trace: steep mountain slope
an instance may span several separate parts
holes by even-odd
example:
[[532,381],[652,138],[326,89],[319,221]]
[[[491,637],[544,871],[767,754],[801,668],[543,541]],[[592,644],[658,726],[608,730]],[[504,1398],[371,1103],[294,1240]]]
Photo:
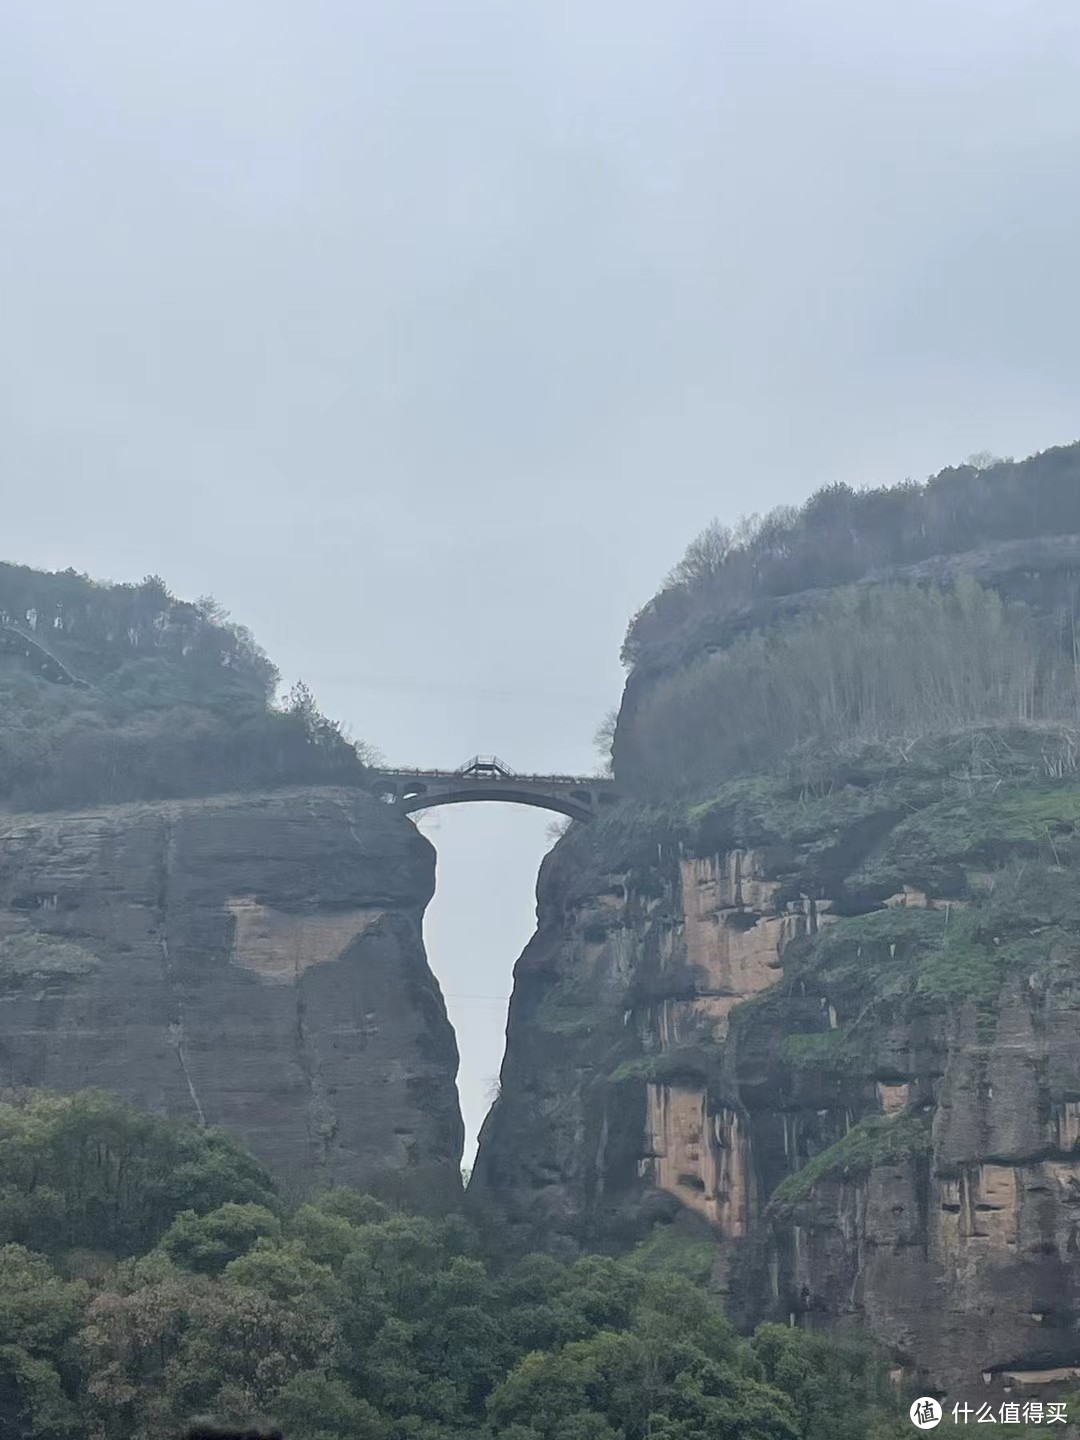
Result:
[[273,703],[278,673],[244,628],[232,623],[210,596],[193,603],[176,599],[156,576],[135,585],[102,585],[72,571],[53,574],[0,563],[0,805],[35,810],[311,783],[363,784],[366,770],[358,750],[319,712],[306,688],[297,685],[284,706]]
[[[538,930],[517,966],[500,1097],[484,1128],[471,1194],[516,1245],[627,1245],[660,1219],[698,1227],[715,1238],[717,1271],[735,1313],[814,1326],[867,1328],[923,1384],[958,1390],[1025,1386],[1044,1394],[1080,1375],[1080,755],[1075,661],[1080,540],[1011,540],[859,579],[841,565],[842,586],[732,603],[725,564],[746,573],[747,545],[688,583],[677,623],[635,622],[637,656],[615,736],[616,775],[633,797],[600,823],[567,834],[545,864],[538,889]],[[1080,446],[998,477],[1054,521],[1038,477],[1075,476]],[[924,491],[905,487],[904,506],[944,493],[940,478]],[[788,517],[789,558],[805,523]],[[850,535],[859,498],[845,500]],[[993,494],[994,471],[973,481]]]
[[411,824],[368,794],[361,756],[300,687],[283,707],[272,702],[277,673],[244,631],[228,623],[211,600],[185,605],[152,579],[139,586],[102,586],[72,574],[48,575],[8,566],[0,575],[0,823],[0,1086],[71,1090],[92,1085],[147,1108],[225,1126],[297,1192],[336,1179],[427,1199],[459,1193],[462,1131],[455,1086],[457,1051],[440,993],[424,954],[420,921],[434,886],[434,852]]

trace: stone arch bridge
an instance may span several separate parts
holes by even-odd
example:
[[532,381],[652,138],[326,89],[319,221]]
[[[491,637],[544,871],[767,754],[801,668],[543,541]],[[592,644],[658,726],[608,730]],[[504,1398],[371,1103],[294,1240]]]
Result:
[[590,820],[618,798],[614,780],[605,776],[519,775],[494,756],[476,756],[456,770],[382,769],[375,771],[373,788],[380,797],[407,813],[449,804],[495,801],[523,804],[548,809],[580,821]]

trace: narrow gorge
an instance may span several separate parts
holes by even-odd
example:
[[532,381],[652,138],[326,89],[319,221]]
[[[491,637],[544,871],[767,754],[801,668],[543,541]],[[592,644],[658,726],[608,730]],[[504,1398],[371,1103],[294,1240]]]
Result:
[[[841,485],[732,533],[712,526],[630,627],[610,778],[528,777],[520,796],[576,814],[539,871],[536,932],[516,964],[500,1088],[464,1195],[456,1043],[421,937],[436,855],[403,810],[421,802],[414,773],[376,769],[300,688],[275,702],[276,672],[247,635],[208,604],[184,605],[153,579],[127,587],[0,566],[0,694],[6,718],[0,768],[0,1084],[9,1091],[100,1089],[138,1106],[229,1130],[295,1198],[343,1184],[440,1215],[461,1207],[503,1257],[696,1246],[729,1315],[746,1331],[764,1322],[871,1338],[912,1393],[1061,1395],[1080,1377],[1080,445],[1022,461],[944,471],[926,484],[857,492]],[[450,799],[508,798],[506,771],[476,763],[469,773],[429,772]]]

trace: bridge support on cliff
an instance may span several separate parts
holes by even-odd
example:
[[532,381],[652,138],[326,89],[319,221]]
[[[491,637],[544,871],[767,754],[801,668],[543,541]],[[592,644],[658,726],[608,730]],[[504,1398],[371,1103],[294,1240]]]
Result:
[[603,776],[525,775],[516,773],[494,756],[476,756],[454,771],[438,770],[380,769],[375,772],[373,788],[380,797],[397,806],[405,813],[451,804],[485,801],[523,804],[548,809],[580,821],[589,821],[618,798],[615,781]]

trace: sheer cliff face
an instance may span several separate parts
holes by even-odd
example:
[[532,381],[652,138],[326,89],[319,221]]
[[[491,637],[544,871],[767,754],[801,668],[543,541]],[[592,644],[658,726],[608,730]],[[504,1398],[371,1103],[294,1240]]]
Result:
[[455,1085],[457,1051],[439,990],[424,955],[420,921],[434,884],[434,852],[412,825],[355,790],[320,789],[113,807],[74,814],[0,818],[0,1084],[58,1089],[101,1088],[147,1108],[196,1118],[228,1129],[289,1185],[302,1190],[328,1180],[368,1185],[393,1172],[430,1186],[457,1187],[462,1137]]
[[761,854],[739,850],[697,858],[679,854],[680,846],[656,842],[651,866],[636,865],[615,840],[614,826],[600,834],[576,832],[550,856],[540,878],[538,931],[517,966],[500,1097],[484,1128],[474,1180],[478,1195],[496,1200],[523,1243],[632,1239],[651,1221],[684,1210],[730,1239],[747,1235],[759,1204],[744,1110],[709,1096],[709,1076],[723,1068],[735,1010],[780,980],[780,956],[787,943],[820,923],[813,906],[771,908],[779,883],[766,877]]
[[1080,790],[1075,782],[1004,778],[958,800],[946,775],[910,761],[819,797],[739,788],[678,834],[655,812],[614,818],[563,839],[541,873],[537,934],[518,963],[500,1097],[482,1134],[473,1198],[500,1214],[517,1244],[630,1243],[659,1218],[709,1229],[732,1310],[746,1318],[868,1329],[906,1370],[940,1386],[1052,1383],[1080,1372],[1080,902],[1075,901]]
[[538,931],[517,965],[500,1097],[484,1128],[474,1180],[479,1195],[493,1194],[525,1244],[561,1236],[573,1241],[634,1237],[647,1222],[682,1207],[734,1236],[747,1233],[753,1186],[737,1112],[710,1108],[700,1065],[705,1051],[721,1051],[735,1007],[777,982],[779,947],[808,925],[806,913],[765,914],[749,908],[778,888],[755,874],[739,851],[706,859],[679,858],[678,848],[657,841],[648,871],[605,849],[609,835],[575,832],[546,861],[539,888]]
[[517,967],[500,1096],[484,1128],[471,1193],[518,1245],[633,1244],[659,1219],[703,1229],[715,1239],[717,1276],[737,1317],[869,1331],[920,1383],[974,1393],[984,1385],[1046,1387],[1080,1378],[1080,743],[1075,726],[1079,540],[1073,535],[999,544],[867,576],[842,595],[776,592],[739,611],[711,601],[708,583],[638,617],[632,671],[615,733],[614,760],[626,799],[619,810],[561,840],[540,874],[537,932]]

